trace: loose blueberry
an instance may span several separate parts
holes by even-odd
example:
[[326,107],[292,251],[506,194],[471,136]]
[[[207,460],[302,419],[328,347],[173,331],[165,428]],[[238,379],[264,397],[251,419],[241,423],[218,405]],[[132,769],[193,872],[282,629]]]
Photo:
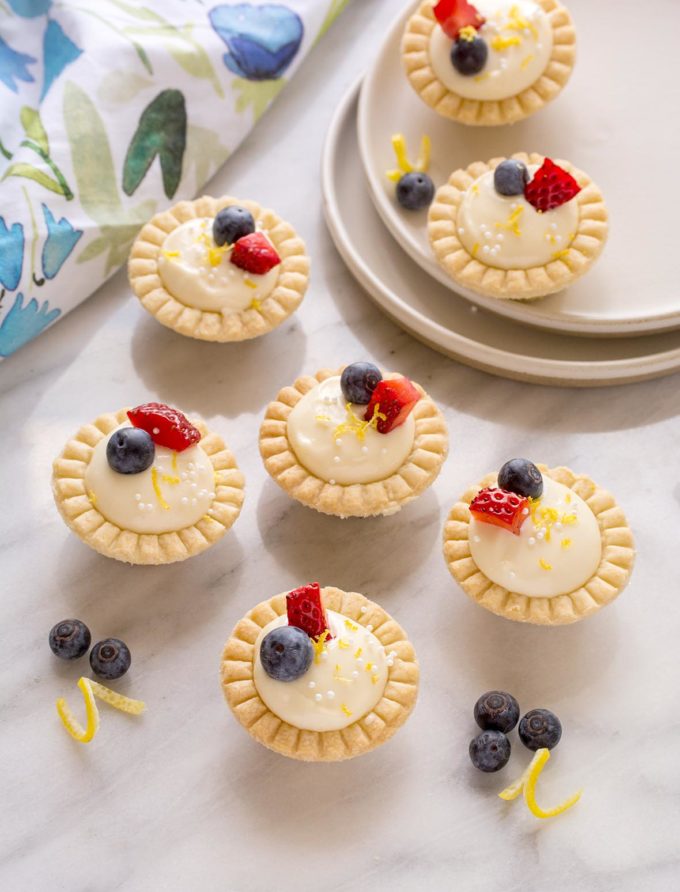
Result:
[[301,629],[294,626],[283,626],[274,629],[263,638],[260,648],[260,661],[265,672],[273,679],[285,682],[290,682],[299,678],[306,673],[312,663],[314,650],[310,637]]
[[122,677],[128,670],[131,664],[131,654],[126,644],[119,639],[109,638],[95,644],[90,654],[90,664],[94,673],[103,678],[111,680]]
[[370,403],[373,392],[382,378],[380,370],[373,364],[366,362],[357,362],[349,365],[343,370],[341,377],[341,387],[344,398],[351,403],[362,405]]
[[501,468],[498,474],[498,486],[502,489],[529,498],[538,499],[543,493],[543,480],[542,475],[536,465],[526,459],[517,458],[508,461]]
[[435,189],[433,181],[425,172],[411,172],[403,175],[397,183],[396,192],[397,200],[402,207],[408,210],[422,210],[430,205],[434,197]]
[[245,208],[237,206],[230,206],[219,211],[213,222],[213,240],[217,246],[230,245],[235,243],[238,239],[255,232],[255,222],[252,214]]
[[83,622],[76,619],[67,619],[56,624],[49,633],[49,645],[53,653],[61,659],[70,660],[82,657],[88,651],[91,641],[91,632]]
[[470,758],[474,766],[484,772],[494,772],[503,768],[509,760],[511,752],[511,745],[509,740],[502,732],[495,730],[484,730],[470,742],[469,751]]
[[494,730],[509,733],[517,724],[520,714],[518,702],[511,694],[501,691],[491,691],[482,695],[475,704],[474,711],[474,717],[477,724],[484,730]]
[[518,730],[521,741],[529,749],[535,751],[541,748],[553,749],[559,742],[562,735],[562,726],[556,715],[549,710],[538,708],[530,711],[521,719]]
[[135,427],[126,427],[114,432],[109,439],[106,452],[108,463],[113,470],[121,474],[135,474],[143,472],[153,464],[155,453],[155,447],[151,435],[145,430]]
[[529,173],[525,164],[519,160],[509,159],[501,162],[494,170],[494,186],[496,191],[500,194],[506,196],[514,196],[523,194],[525,187],[529,180]]
[[457,40],[454,44],[451,51],[451,61],[454,67],[461,75],[468,76],[472,76],[481,72],[486,63],[488,55],[488,48],[486,42],[483,38],[477,36],[470,40],[462,38]]

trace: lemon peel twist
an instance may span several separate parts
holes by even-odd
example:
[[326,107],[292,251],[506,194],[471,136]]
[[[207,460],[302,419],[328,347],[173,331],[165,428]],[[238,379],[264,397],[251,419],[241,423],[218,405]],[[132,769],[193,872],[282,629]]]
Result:
[[538,818],[545,819],[559,815],[571,808],[581,797],[583,791],[580,790],[557,806],[547,810],[540,807],[536,801],[535,794],[537,781],[545,765],[550,757],[550,751],[546,748],[539,748],[524,773],[513,783],[507,787],[498,794],[500,798],[506,801],[511,801],[519,797],[523,793],[525,802],[532,814]]
[[56,702],[56,707],[58,714],[68,733],[78,742],[87,743],[91,741],[98,731],[100,722],[99,713],[95,698],[99,699],[116,709],[132,715],[140,715],[146,708],[146,704],[142,701],[126,697],[88,678],[81,677],[77,684],[84,698],[87,725],[83,727],[71,710],[64,698],[59,698]]
[[399,133],[392,136],[392,144],[397,162],[397,168],[386,171],[386,175],[392,182],[398,182],[404,174],[414,172],[426,172],[429,167],[431,155],[431,138],[426,134],[422,135],[419,154],[415,164],[411,164],[408,155],[406,140],[403,134]]

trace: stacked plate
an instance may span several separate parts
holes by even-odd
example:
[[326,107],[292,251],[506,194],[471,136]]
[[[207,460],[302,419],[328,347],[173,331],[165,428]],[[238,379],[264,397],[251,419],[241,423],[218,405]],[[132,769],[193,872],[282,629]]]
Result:
[[[338,250],[361,285],[390,317],[428,345],[465,363],[508,377],[551,384],[590,386],[631,382],[664,375],[680,369],[680,289],[675,271],[677,186],[673,173],[680,148],[680,126],[666,111],[676,106],[672,28],[658,32],[659,43],[638,41],[636,16],[617,6],[621,39],[602,41],[611,31],[611,6],[582,0],[568,0],[579,33],[579,60],[571,81],[557,100],[533,117],[512,127],[490,128],[468,127],[443,119],[421,102],[408,84],[401,65],[400,40],[406,21],[417,5],[411,1],[393,25],[364,80],[351,89],[337,110],[325,144],[323,173],[326,220]],[[455,170],[477,161],[528,150],[567,159],[590,174],[604,193],[611,215],[611,233],[605,252],[592,270],[567,291],[535,301],[504,301],[480,296],[456,286],[433,259],[427,239],[426,212],[406,212],[394,201],[394,186],[384,174],[396,166],[390,138],[400,131],[414,156],[424,133],[433,141],[430,174],[438,186]],[[649,87],[643,78],[632,78],[627,46],[636,46],[634,64],[639,71],[654,71],[655,102],[649,102]],[[664,0],[650,1],[659,16],[665,8]],[[652,156],[648,134],[656,134]]]

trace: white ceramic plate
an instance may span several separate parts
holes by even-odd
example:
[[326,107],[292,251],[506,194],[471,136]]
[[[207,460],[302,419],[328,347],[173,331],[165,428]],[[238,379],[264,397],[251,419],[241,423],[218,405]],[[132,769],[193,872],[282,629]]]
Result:
[[[507,128],[467,127],[442,118],[422,102],[409,85],[401,65],[400,40],[406,20],[417,4],[411,2],[394,23],[363,82],[359,113],[359,144],[373,199],[382,220],[399,243],[428,274],[465,297],[501,315],[552,330],[593,335],[632,335],[680,328],[680,279],[677,270],[680,193],[680,120],[678,116],[677,32],[680,27],[680,5],[666,0],[647,0],[643,14],[646,22],[664,22],[663,27],[653,27],[654,39],[643,39],[640,24],[641,7],[634,3],[565,0],[575,19],[578,35],[578,58],[572,78],[558,98],[535,116]],[[406,134],[411,156],[415,156],[423,132],[432,138],[433,156],[430,174],[439,186],[455,168],[518,151],[534,151],[569,160],[590,174],[603,191],[611,216],[611,232],[605,251],[591,271],[568,290],[530,303],[489,299],[456,287],[432,257],[426,235],[426,212],[410,214],[396,204],[393,185],[385,178],[385,170],[395,167],[390,137],[397,131]]]
[[543,331],[481,310],[432,279],[399,248],[379,219],[371,201],[359,157],[356,120],[359,85],[353,86],[339,107],[326,137],[322,173],[325,215],[334,243],[355,277],[387,315],[430,346],[469,365],[510,378],[554,385],[594,386],[639,381],[668,374],[680,368],[680,332],[630,338],[579,338]]

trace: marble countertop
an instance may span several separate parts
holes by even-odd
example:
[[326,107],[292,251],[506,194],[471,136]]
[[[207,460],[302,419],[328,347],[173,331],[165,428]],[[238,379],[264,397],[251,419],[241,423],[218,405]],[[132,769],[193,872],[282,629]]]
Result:
[[[319,161],[324,132],[339,99],[372,54],[394,11],[393,0],[356,0],[305,64],[304,68],[211,186],[210,192],[243,194],[282,211],[306,238],[313,260],[313,286],[297,317],[263,340],[234,346],[207,345],[177,336],[146,316],[119,274],[91,300],[3,365],[0,371],[2,510],[3,668],[2,714],[3,820],[0,830],[0,884],[16,892],[143,890],[256,892],[314,890],[496,890],[662,892],[679,887],[680,731],[678,716],[680,611],[674,570],[680,491],[677,481],[678,377],[615,389],[559,390],[504,381],[459,365],[419,344],[381,315],[353,281],[333,248],[321,216]],[[348,763],[311,765],[288,761],[255,744],[234,721],[222,699],[217,670],[222,644],[236,621],[258,600],[316,578],[322,582],[360,591],[382,603],[409,631],[421,659],[423,684],[416,712],[394,740],[374,753]],[[588,473],[618,496],[635,530],[640,557],[630,586],[614,605],[574,627],[550,629],[510,624],[473,605],[451,581],[441,556],[440,537],[445,512],[468,484],[516,453]],[[228,537],[201,557],[165,568],[130,567],[96,555],[66,530],[53,505],[49,485],[51,460],[78,426],[103,412],[157,397],[201,415],[228,440],[247,479],[244,513]],[[289,500],[265,474],[255,445],[260,418],[270,397],[299,374],[368,356],[421,382],[445,410],[452,452],[435,486],[395,517],[362,521],[326,518]],[[552,804],[582,785],[583,801],[555,821],[539,822],[519,803],[505,804],[494,795],[526,765],[528,752],[517,743],[509,767],[499,776],[481,776],[468,762],[473,704],[480,693],[495,686],[513,691],[523,709],[548,706],[561,716],[565,734],[541,781],[541,801]],[[96,638],[119,635],[132,647],[134,667],[117,688],[148,702],[148,714],[136,720],[103,707],[100,734],[84,748],[65,735],[53,705],[63,695],[80,709],[75,682],[82,668],[54,660],[46,644],[49,627],[67,615],[85,619]]]

